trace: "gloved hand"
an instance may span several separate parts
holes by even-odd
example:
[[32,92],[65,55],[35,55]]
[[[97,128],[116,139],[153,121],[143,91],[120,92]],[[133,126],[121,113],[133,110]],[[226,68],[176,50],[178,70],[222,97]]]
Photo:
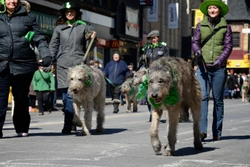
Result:
[[43,71],[46,72],[50,72],[52,68],[52,65],[50,65],[46,67],[43,67]]
[[221,67],[221,61],[217,59],[213,64],[213,68],[218,69]]
[[47,56],[43,58],[42,57],[42,61],[41,64],[40,62],[41,66],[47,67],[51,65],[52,61],[52,57],[51,56]]
[[202,55],[201,50],[197,50],[195,53],[195,57],[198,61],[202,59]]

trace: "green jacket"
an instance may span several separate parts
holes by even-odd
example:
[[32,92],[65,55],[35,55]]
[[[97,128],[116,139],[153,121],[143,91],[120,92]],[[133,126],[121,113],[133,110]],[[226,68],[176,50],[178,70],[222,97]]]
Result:
[[224,47],[224,37],[227,30],[227,25],[226,21],[224,17],[221,17],[221,19],[219,23],[213,28],[208,20],[208,19],[207,15],[200,23],[201,41],[204,41],[206,38],[208,36],[215,30],[219,28],[220,28],[220,30],[210,38],[210,40],[206,42],[206,43],[202,48],[202,54],[204,59],[206,63],[212,63],[220,56],[223,51]]
[[[38,69],[37,72],[36,70],[33,76],[32,82],[34,89],[34,91],[55,91],[55,80],[53,76],[52,72],[47,72],[41,71],[41,74]],[[42,73],[42,77],[41,75]]]

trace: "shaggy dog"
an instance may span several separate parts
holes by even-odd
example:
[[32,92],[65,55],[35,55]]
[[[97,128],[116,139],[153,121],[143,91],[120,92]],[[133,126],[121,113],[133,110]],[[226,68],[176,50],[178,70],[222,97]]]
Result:
[[248,102],[249,99],[248,98],[249,94],[248,96],[249,88],[250,84],[249,86],[249,80],[247,79],[245,80],[244,81],[242,87],[242,102]]
[[202,150],[203,148],[200,137],[200,111],[201,107],[202,95],[200,85],[194,74],[194,72],[190,64],[181,58],[163,57],[156,60],[151,64],[149,68],[148,81],[148,99],[153,107],[152,116],[152,121],[150,129],[150,135],[152,147],[156,154],[159,154],[161,150],[161,143],[159,139],[158,132],[159,122],[164,109],[165,110],[168,127],[167,144],[164,148],[163,155],[168,156],[174,155],[175,149],[178,121],[179,123],[179,117],[182,106],[189,106],[191,109],[193,120],[193,124],[194,146],[196,150]]
[[138,110],[137,100],[136,95],[138,91],[138,86],[134,86],[132,82],[132,78],[130,78],[126,80],[121,86],[121,92],[125,95],[127,110],[126,112],[130,113],[132,112],[131,109],[131,103],[133,103],[133,112],[137,112]]
[[[134,85],[138,87],[139,87],[140,84],[143,83],[146,78],[147,73],[148,73],[146,68],[141,68],[141,69],[134,73],[133,82]],[[189,122],[189,106],[185,105],[184,104],[181,108],[179,119],[179,122]]]
[[[85,65],[80,65],[69,69],[68,75],[69,92],[73,99],[73,104],[75,112],[73,122],[76,126],[82,127],[82,131],[81,131],[80,135],[88,135],[91,128],[92,118],[92,113],[94,110],[97,111],[97,125],[96,132],[103,132],[104,115],[106,88],[106,84],[104,76],[101,70],[94,68],[89,67]],[[84,119],[81,122],[80,115],[81,105],[84,110]]]

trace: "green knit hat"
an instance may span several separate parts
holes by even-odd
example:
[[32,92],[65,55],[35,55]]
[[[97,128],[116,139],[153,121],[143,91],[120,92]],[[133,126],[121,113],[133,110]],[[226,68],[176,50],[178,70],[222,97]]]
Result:
[[200,8],[201,12],[205,15],[208,15],[208,7],[212,5],[213,5],[217,6],[221,8],[221,15],[223,16],[227,14],[229,10],[228,6],[223,2],[221,1],[223,0],[205,0],[202,4],[201,2]]

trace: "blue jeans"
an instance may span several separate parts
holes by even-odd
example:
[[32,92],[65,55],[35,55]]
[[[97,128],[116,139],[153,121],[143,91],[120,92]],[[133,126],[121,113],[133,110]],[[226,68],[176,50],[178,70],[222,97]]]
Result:
[[210,88],[212,91],[214,105],[213,108],[213,117],[212,128],[213,138],[215,138],[222,135],[222,129],[224,114],[224,104],[223,95],[225,84],[227,77],[226,68],[215,69],[213,68],[207,68],[207,73],[205,73],[203,69],[198,68],[197,71],[197,77],[200,83],[203,96],[202,98],[201,115],[201,120],[200,124],[201,132],[206,133],[207,133],[207,126],[208,122],[207,118],[208,114],[208,106],[209,100]]
[[62,111],[66,114],[74,114],[73,101],[73,100],[68,91],[68,88],[63,88],[62,90],[61,88],[62,98],[63,103],[63,107]]

